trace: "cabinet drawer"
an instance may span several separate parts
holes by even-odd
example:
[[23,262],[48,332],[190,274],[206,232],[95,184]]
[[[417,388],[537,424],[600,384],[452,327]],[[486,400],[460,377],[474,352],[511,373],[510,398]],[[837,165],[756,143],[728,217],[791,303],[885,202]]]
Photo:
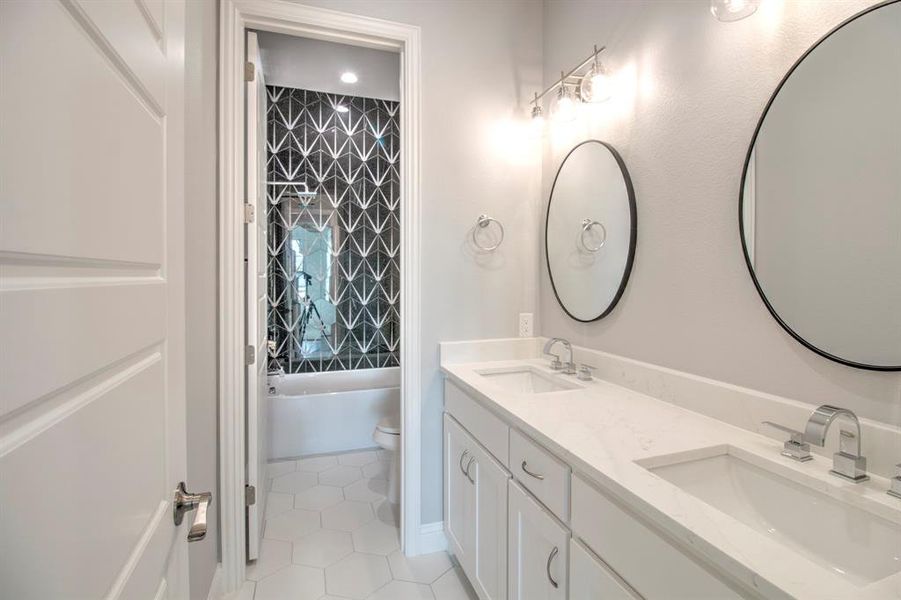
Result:
[[598,559],[576,539],[571,539],[570,544],[570,597],[575,600],[595,598],[606,600],[642,600],[639,596],[625,584],[619,578],[608,566]]
[[572,478],[572,523],[573,535],[578,537],[637,592],[646,599],[687,600],[713,599],[717,600],[738,599],[742,596],[648,526],[625,510],[618,503],[578,475]]
[[459,388],[446,380],[445,385],[445,410],[451,415],[504,466],[509,466],[508,453],[509,426],[488,410],[479,404]]
[[510,470],[518,481],[562,521],[569,522],[570,468],[535,442],[515,429],[510,431]]

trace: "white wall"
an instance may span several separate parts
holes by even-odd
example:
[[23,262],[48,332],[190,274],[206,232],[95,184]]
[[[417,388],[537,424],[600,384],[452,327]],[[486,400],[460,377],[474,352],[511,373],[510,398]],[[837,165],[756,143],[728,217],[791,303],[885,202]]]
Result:
[[[525,126],[528,96],[540,83],[541,4],[527,0],[503,2],[423,2],[352,0],[304,0],[307,4],[417,25],[422,28],[422,361],[422,522],[427,523],[442,519],[442,429],[443,393],[438,361],[438,341],[515,336],[518,313],[536,311],[537,215],[540,175],[536,145],[523,140],[516,125]],[[507,238],[498,252],[486,257],[474,255],[467,244],[470,229],[483,211],[503,221]]]
[[[266,84],[322,92],[395,101],[399,100],[400,63],[397,53],[268,32],[258,32]],[[353,84],[342,83],[339,76],[347,70],[358,75],[358,81]]]
[[186,483],[190,491],[212,491],[215,498],[208,511],[208,533],[205,540],[189,544],[191,598],[205,599],[218,562],[219,544],[219,514],[217,400],[217,221],[216,203],[217,103],[218,7],[217,0],[194,0],[187,2],[186,23],[186,120],[185,218],[186,286],[186,382],[188,479]]
[[814,404],[829,403],[850,407],[860,415],[901,425],[901,374],[859,371],[826,360],[798,344],[772,319],[754,288],[743,259],[737,220],[740,177],[748,144],[766,101],[791,64],[825,32],[872,2],[864,0],[825,2],[763,0],[759,12],[744,21],[723,24],[710,16],[707,0],[672,2],[636,1],[632,2],[555,0],[544,7],[544,76],[547,83],[588,54],[593,44],[607,44],[606,63],[619,74],[620,93],[607,104],[594,109],[569,128],[555,128],[545,146],[543,186],[545,202],[555,171],[566,150],[576,142],[593,136],[611,143],[621,152],[634,183],[638,210],[638,239],[635,263],[626,293],[612,314],[597,323],[581,324],[567,318],[556,302],[542,261],[540,265],[540,330],[543,335],[562,335],[581,345],[781,395]]

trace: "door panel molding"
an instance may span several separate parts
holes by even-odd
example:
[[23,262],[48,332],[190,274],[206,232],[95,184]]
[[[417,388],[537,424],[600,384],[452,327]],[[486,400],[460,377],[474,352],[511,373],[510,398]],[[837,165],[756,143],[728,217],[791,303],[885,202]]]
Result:
[[7,342],[0,363],[0,528],[0,576],[4,593],[16,598],[87,597],[148,597],[161,593],[187,597],[187,540],[171,518],[173,488],[185,476],[183,127],[184,3],[174,0],[147,6],[160,25],[155,37],[138,3],[110,0],[0,1],[0,40],[5,88],[0,98],[4,132],[0,145],[0,177],[4,182],[0,216],[0,338]]

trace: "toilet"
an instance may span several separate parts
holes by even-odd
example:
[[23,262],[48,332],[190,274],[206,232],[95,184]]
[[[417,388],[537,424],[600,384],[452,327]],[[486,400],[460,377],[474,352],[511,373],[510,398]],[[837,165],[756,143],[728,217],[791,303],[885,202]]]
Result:
[[399,472],[400,427],[399,416],[393,415],[381,419],[374,430],[373,439],[378,446],[391,453],[391,457],[388,478],[388,499],[390,503],[397,504],[399,500],[400,489]]

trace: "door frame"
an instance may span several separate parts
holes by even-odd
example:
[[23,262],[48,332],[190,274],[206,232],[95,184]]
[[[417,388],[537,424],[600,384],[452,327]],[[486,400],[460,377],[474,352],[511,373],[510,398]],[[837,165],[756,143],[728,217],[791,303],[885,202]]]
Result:
[[225,592],[237,590],[245,579],[245,518],[244,491],[245,471],[244,358],[243,211],[245,182],[244,95],[245,30],[254,29],[397,52],[401,61],[400,102],[401,152],[401,406],[401,545],[407,556],[420,553],[421,517],[420,448],[421,444],[420,293],[420,143],[421,36],[417,26],[275,0],[222,0],[220,5],[219,140],[219,426],[221,553]]

